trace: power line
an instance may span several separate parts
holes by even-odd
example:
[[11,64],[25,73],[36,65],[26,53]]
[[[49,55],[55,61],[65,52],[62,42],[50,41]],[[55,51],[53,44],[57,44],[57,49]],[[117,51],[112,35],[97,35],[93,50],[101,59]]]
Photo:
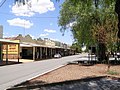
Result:
[[[41,17],[37,17],[39,16],[35,17],[36,16],[32,17],[23,16],[23,17],[30,18],[60,18],[58,16],[52,17],[53,16]],[[1,12],[0,12],[0,14],[8,15],[11,16],[15,16],[9,13]],[[2,1],[4,0],[0,1],[2,2],[0,5],[0,7],[2,7],[6,1],[7,0]],[[21,17],[22,17],[22,16],[21,15]]]
[[4,2],[0,1],[2,2],[0,5],[0,7],[2,7],[6,1],[7,0],[2,1]]

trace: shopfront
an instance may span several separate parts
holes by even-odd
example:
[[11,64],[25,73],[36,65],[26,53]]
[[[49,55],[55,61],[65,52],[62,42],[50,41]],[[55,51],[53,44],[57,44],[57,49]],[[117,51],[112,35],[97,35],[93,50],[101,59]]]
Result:
[[0,39],[0,45],[1,43],[0,47],[1,45],[0,56],[0,61],[3,61],[3,59],[7,60],[5,61],[8,62],[8,59],[18,59],[18,63],[19,62],[20,50],[20,45],[19,40],[12,40],[4,39]]

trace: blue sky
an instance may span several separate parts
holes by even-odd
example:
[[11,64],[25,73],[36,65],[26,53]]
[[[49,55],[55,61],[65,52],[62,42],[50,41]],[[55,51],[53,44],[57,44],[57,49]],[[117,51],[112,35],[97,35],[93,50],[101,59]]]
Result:
[[[29,34],[34,38],[38,38],[39,37],[44,38],[48,38],[62,42],[69,44],[72,44],[73,40],[72,34],[69,29],[66,31],[64,36],[62,36],[62,33],[60,31],[60,27],[58,27],[58,19],[60,7],[60,5],[63,1],[61,0],[61,2],[56,2],[56,0],[28,0],[31,2],[28,2],[26,6],[22,6],[17,4],[14,4],[14,0],[6,0],[6,1],[2,7],[0,7],[0,25],[3,25],[3,35],[4,37],[8,37],[17,36],[18,34],[22,34],[23,36]],[[0,0],[1,3],[2,0]]]

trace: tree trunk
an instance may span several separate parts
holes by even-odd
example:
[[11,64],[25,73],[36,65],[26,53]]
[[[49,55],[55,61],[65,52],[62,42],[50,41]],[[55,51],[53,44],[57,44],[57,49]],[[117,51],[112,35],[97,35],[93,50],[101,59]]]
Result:
[[98,60],[101,62],[105,60],[106,62],[106,52],[105,54],[106,50],[106,46],[105,43],[99,43],[98,41]]
[[98,58],[99,62],[102,62],[107,60],[106,55],[106,49],[107,51],[106,44],[106,33],[105,28],[101,26],[98,30],[98,38],[97,36],[98,42],[97,41],[98,45]]

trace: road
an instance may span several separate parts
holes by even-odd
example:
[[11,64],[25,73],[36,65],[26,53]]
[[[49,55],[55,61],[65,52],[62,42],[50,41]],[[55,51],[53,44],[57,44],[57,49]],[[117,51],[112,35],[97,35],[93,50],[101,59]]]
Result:
[[76,55],[72,56],[64,57],[57,59],[52,59],[39,61],[33,62],[22,64],[11,65],[5,66],[1,66],[0,69],[0,90],[4,90],[13,86],[20,83],[25,81],[28,80],[29,80],[36,77],[40,75],[42,75],[53,70],[63,66],[69,62],[74,61],[76,61],[80,59],[80,58],[85,56],[87,54],[79,54],[81,55]]

